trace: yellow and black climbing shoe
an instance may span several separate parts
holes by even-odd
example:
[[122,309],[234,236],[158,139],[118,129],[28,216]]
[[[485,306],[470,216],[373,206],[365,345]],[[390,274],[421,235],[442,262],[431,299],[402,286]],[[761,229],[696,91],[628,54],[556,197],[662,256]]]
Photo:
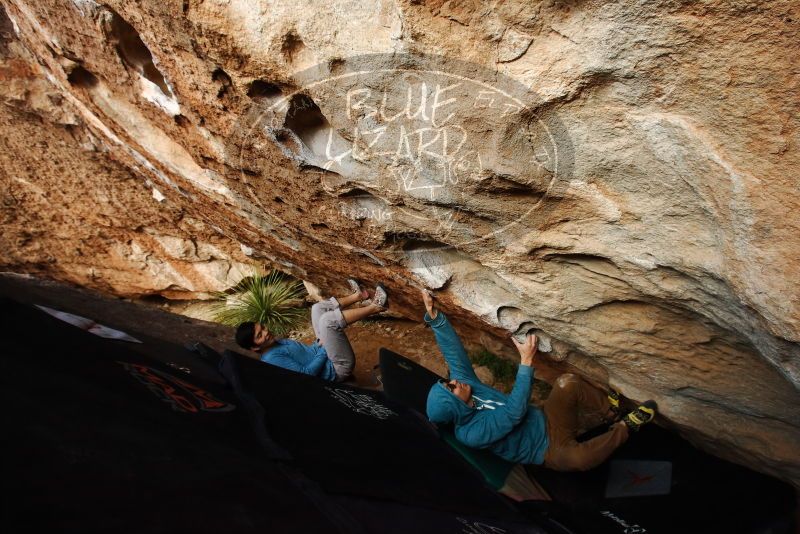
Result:
[[613,414],[613,419],[618,420],[621,414],[620,396],[618,392],[614,390],[610,390],[608,394],[608,399],[610,407],[610,410]]
[[622,420],[628,427],[630,431],[637,432],[644,424],[648,423],[654,419],[657,410],[657,406],[656,402],[652,400],[647,400],[635,409],[624,416]]

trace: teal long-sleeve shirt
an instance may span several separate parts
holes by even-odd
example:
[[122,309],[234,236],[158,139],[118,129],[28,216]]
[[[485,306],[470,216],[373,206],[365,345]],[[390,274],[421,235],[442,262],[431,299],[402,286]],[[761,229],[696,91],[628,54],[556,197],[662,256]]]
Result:
[[335,369],[324,348],[317,342],[307,345],[291,339],[276,339],[274,345],[261,355],[261,361],[280,367],[301,373],[319,377],[333,382],[336,377]]
[[512,392],[507,395],[480,382],[458,336],[442,312],[438,312],[436,318],[432,319],[426,313],[425,321],[431,326],[440,349],[448,364],[451,378],[468,384],[472,387],[473,407],[459,399],[442,384],[434,384],[429,393],[427,405],[428,418],[435,423],[454,423],[456,439],[468,446],[480,449],[488,449],[506,460],[521,463],[541,464],[544,460],[544,455],[549,445],[544,414],[537,408],[528,404],[533,380],[534,368],[520,364]]

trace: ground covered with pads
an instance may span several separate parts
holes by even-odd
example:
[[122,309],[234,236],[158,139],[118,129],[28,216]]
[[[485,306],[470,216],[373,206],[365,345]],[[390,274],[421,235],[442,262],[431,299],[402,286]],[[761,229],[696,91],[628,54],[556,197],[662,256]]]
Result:
[[461,532],[492,527],[495,532],[543,532],[475,476],[415,412],[377,393],[325,382],[230,353],[220,356],[209,350],[193,351],[149,338],[144,332],[128,332],[144,343],[105,339],[63,322],[34,307],[3,299],[0,305],[3,351],[0,355],[1,397],[6,408],[2,444],[2,524],[12,532],[132,532]]

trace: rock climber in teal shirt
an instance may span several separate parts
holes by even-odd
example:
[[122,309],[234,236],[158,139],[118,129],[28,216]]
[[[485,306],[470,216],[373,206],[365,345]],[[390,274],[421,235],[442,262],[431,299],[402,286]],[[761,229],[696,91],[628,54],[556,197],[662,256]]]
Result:
[[[450,370],[450,379],[433,385],[427,398],[427,416],[433,423],[453,424],[456,439],[470,447],[489,450],[508,461],[526,464],[542,464],[553,469],[566,471],[590,469],[600,464],[628,439],[629,432],[638,430],[640,426],[652,420],[655,414],[655,403],[649,400],[619,420],[618,395],[601,391],[574,374],[560,376],[542,409],[529,405],[534,372],[533,364],[537,353],[536,336],[528,335],[524,343],[512,338],[519,352],[521,361],[511,393],[507,395],[482,383],[477,377],[460,339],[442,312],[437,310],[429,293],[423,290],[423,300],[427,311],[423,320],[430,325]],[[597,417],[598,422],[614,422],[606,433],[584,442],[577,442],[577,412],[579,406],[586,412]]]

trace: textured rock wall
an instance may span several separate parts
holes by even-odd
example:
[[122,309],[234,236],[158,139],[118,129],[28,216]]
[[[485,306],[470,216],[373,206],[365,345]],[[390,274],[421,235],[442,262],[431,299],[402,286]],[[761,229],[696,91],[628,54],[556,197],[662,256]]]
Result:
[[358,269],[364,279],[384,279],[393,292],[396,311],[417,316],[417,286],[435,288],[447,310],[492,346],[507,331],[535,329],[547,339],[554,361],[620,388],[631,399],[656,398],[665,421],[711,452],[793,481],[800,481],[800,319],[797,259],[800,243],[798,204],[799,10],[795,2],[506,2],[491,6],[476,2],[281,2],[255,0],[142,2],[75,0],[4,0],[0,19],[2,168],[3,268],[38,273],[125,295],[160,293],[176,298],[223,288],[252,262],[268,261],[326,288],[341,287],[341,277]]

